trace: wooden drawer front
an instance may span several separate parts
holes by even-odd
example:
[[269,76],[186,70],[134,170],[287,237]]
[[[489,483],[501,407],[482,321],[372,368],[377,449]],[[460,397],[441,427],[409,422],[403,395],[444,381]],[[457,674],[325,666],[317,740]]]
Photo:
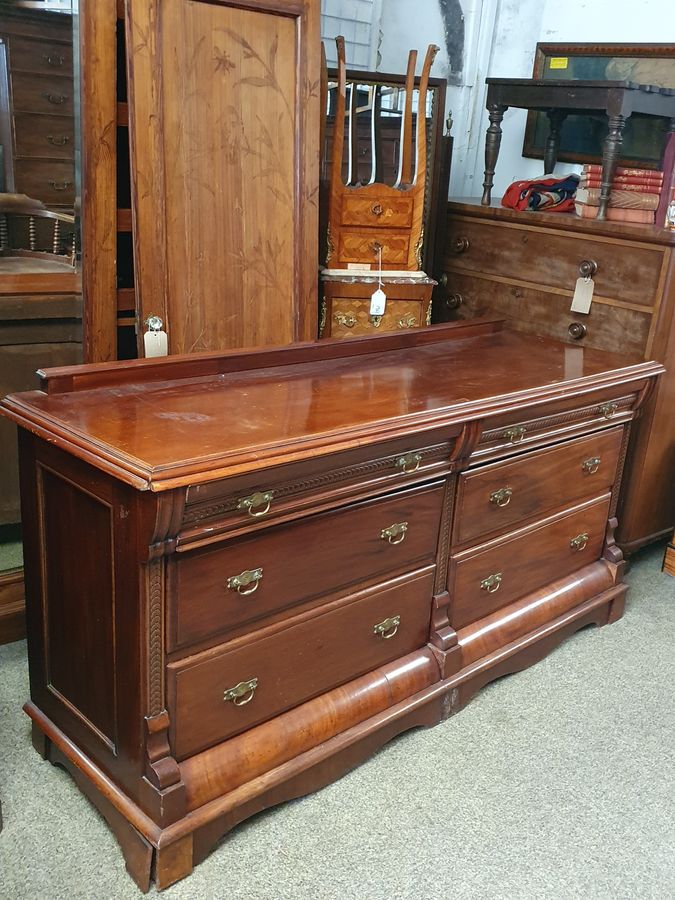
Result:
[[365,447],[287,465],[237,478],[190,487],[179,542],[180,547],[215,543],[221,534],[249,532],[266,528],[269,524],[343,505],[351,500],[382,495],[387,492],[429,481],[450,471],[455,439],[460,430],[459,426],[421,436],[392,441],[373,447]]
[[342,337],[366,334],[374,334],[420,327],[427,324],[423,303],[419,301],[399,300],[388,300],[383,315],[373,319],[370,315],[370,299],[358,300],[347,298],[335,298],[332,303],[330,333],[332,337]]
[[[176,565],[175,615],[175,641],[181,646],[263,619],[289,607],[311,601],[321,602],[326,595],[429,563],[435,560],[444,485],[437,483],[432,486],[403,491],[387,498],[362,502],[331,512],[305,518],[296,524],[271,528],[252,536],[231,541],[216,551],[179,553]],[[229,579],[247,572],[254,574],[248,584],[228,583]],[[382,531],[393,526],[400,526],[390,540]]]
[[408,234],[375,234],[367,231],[357,232],[349,232],[341,231],[338,252],[338,262],[343,264],[348,263],[367,263],[376,268],[378,258],[376,244],[382,245],[382,266],[399,267],[404,267],[408,260],[409,238]]
[[73,161],[25,160],[15,162],[15,177],[16,189],[18,193],[24,193],[31,197],[39,198],[47,205],[72,205],[75,190],[74,183],[75,174]]
[[[448,583],[451,599],[451,623],[456,630],[487,615],[521,597],[598,559],[603,548],[610,497],[606,495],[578,506],[572,510],[512,533],[503,538],[453,556],[450,565]],[[571,541],[587,534],[585,545],[578,548],[571,545]]]
[[[470,319],[479,316],[501,316],[507,321],[509,328],[532,334],[539,334],[580,347],[590,347],[615,352],[618,346],[628,355],[646,356],[652,313],[649,309],[641,311],[595,301],[588,315],[577,314],[570,311],[572,293],[562,295],[486,279],[456,271],[448,270],[448,290],[460,304],[452,318]],[[587,329],[583,337],[574,337],[576,324],[581,324]]]
[[74,123],[72,118],[62,116],[32,115],[28,113],[17,113],[15,117],[15,148],[17,156],[36,157],[56,159],[73,159],[74,153]]
[[55,115],[73,116],[73,78],[46,76],[18,73],[12,73],[12,87],[13,107],[15,111],[37,112]]
[[537,416],[538,409],[534,407],[529,411],[531,418],[521,418],[511,414],[496,417],[488,422],[471,457],[474,463],[484,458],[518,453],[525,449],[573,436],[580,431],[587,432],[590,428],[601,428],[612,422],[626,422],[632,418],[632,408],[636,401],[636,394],[617,397],[601,397],[585,406],[579,408],[577,399],[564,404],[569,408],[552,415]]
[[10,68],[12,72],[25,72],[47,74],[51,76],[68,75],[72,74],[72,44],[44,41],[16,36],[11,36],[9,40],[10,62]]
[[409,228],[412,224],[413,199],[402,196],[398,198],[392,199],[379,198],[360,199],[356,197],[345,197],[343,201],[341,220],[344,225],[383,227]]
[[478,221],[450,218],[446,262],[451,267],[456,265],[480,273],[488,273],[573,291],[579,274],[579,264],[586,259],[598,263],[595,277],[595,294],[649,307],[654,304],[664,253],[663,248],[644,246],[630,242],[593,240],[589,237],[558,234],[548,231],[502,225],[493,225]]
[[463,543],[498,530],[502,531],[518,522],[559,508],[609,489],[614,483],[623,432],[623,428],[614,428],[546,450],[526,454],[511,462],[488,465],[476,470],[463,473],[459,480],[453,543]]
[[[358,599],[255,641],[221,649],[204,661],[168,665],[168,677],[174,752],[179,760],[276,715],[311,698],[423,646],[428,638],[433,585],[433,570],[427,570],[411,578],[400,579],[385,588],[363,593]],[[225,692],[255,679],[257,684],[252,695],[250,691],[238,699],[242,706],[224,698]],[[386,621],[400,617],[399,625]]]

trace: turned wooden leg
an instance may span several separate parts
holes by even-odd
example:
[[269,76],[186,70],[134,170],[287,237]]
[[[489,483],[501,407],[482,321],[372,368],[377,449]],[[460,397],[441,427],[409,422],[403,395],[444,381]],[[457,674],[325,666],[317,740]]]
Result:
[[620,115],[608,115],[609,130],[604,145],[600,196],[597,219],[604,220],[606,216],[613,179],[620,153],[623,139],[623,131],[627,117]]
[[485,169],[481,205],[490,205],[494,174],[499,153],[502,132],[501,123],[507,107],[503,105],[493,103],[488,105],[489,119],[490,123],[486,133],[485,154]]
[[544,174],[549,174],[553,173],[557,161],[559,149],[561,132],[562,125],[567,115],[566,111],[562,110],[549,110],[546,112],[549,122],[549,133],[546,141],[544,159]]

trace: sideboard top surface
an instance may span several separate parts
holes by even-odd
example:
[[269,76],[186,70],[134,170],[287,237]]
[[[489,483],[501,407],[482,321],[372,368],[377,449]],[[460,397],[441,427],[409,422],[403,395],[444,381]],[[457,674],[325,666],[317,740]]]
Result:
[[[239,370],[199,375],[189,356],[163,362],[168,378],[154,381],[151,373],[165,370],[147,364],[136,367],[137,376],[129,383],[115,383],[115,376],[124,367],[107,364],[54,371],[54,382],[88,372],[92,387],[50,391],[50,372],[43,373],[43,390],[8,397],[2,402],[3,412],[19,424],[107,470],[134,486],[159,490],[190,482],[189,474],[199,474],[202,480],[398,437],[413,426],[418,432],[474,420],[489,414],[519,410],[530,404],[655,375],[662,367],[591,349],[567,346],[549,339],[501,330],[501,323],[476,321],[475,329],[434,326],[409,336],[366,338],[359,342],[325,342],[326,351],[313,344],[238,354]],[[229,360],[214,354],[200,358],[209,365]],[[249,367],[247,357],[262,364]]]

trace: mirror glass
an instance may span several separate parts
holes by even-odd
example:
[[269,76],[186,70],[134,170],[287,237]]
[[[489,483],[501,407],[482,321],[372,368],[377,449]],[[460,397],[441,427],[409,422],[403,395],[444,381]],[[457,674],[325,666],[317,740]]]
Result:
[[[80,276],[76,253],[76,177],[75,172],[77,95],[73,69],[74,53],[72,0],[5,0],[0,5],[0,395],[37,388],[35,370],[80,362],[82,357]],[[0,571],[15,567],[21,564],[20,527],[16,427],[0,418]]]

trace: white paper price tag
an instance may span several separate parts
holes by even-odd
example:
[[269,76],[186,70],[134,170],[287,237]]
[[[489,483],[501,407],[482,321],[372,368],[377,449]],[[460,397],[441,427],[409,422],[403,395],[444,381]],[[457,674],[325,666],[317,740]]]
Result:
[[380,316],[384,314],[386,305],[386,295],[382,289],[378,288],[371,296],[370,311],[370,316]]
[[594,290],[594,282],[592,278],[587,278],[581,277],[577,279],[571,306],[571,311],[587,315],[590,311]]
[[168,353],[168,344],[166,331],[158,330],[144,332],[144,343],[145,357],[148,358],[166,356]]

